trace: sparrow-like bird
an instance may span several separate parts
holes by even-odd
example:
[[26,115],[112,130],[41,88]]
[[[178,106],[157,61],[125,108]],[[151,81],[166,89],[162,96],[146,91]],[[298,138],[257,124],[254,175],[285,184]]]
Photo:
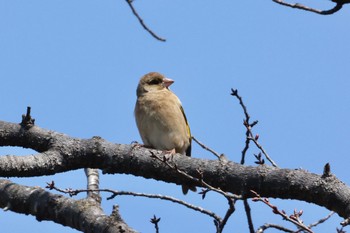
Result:
[[[171,91],[170,92],[169,87],[174,81],[165,77],[161,74],[156,72],[152,72],[143,76],[140,80],[137,89],[137,99],[134,113],[138,129],[143,142],[145,146],[161,150],[171,151],[185,155],[191,156],[191,134],[189,126],[179,98]],[[182,188],[183,193],[187,194],[188,190],[196,191],[196,188],[183,185]]]

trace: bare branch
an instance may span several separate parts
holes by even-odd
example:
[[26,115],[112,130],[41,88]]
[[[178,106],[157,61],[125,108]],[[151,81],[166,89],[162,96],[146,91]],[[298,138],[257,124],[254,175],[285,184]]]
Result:
[[251,209],[250,207],[247,199],[244,199],[243,202],[244,202],[244,206],[245,210],[248,223],[249,231],[250,233],[254,233],[254,227],[251,214]]
[[35,126],[25,131],[19,124],[0,121],[0,146],[22,146],[42,152],[35,155],[19,156],[0,156],[0,176],[7,177],[27,177],[53,174],[87,167],[101,169],[104,173],[113,174],[122,173],[169,182],[181,185],[186,184],[205,187],[199,180],[201,176],[210,187],[219,187],[222,192],[229,192],[245,198],[252,197],[248,190],[255,190],[263,197],[276,197],[284,199],[291,199],[302,200],[323,206],[345,218],[350,217],[350,205],[347,199],[350,195],[350,188],[333,175],[325,177],[302,170],[296,169],[280,169],[262,165],[257,167],[245,166],[229,161],[223,163],[217,160],[206,160],[176,154],[171,158],[177,168],[192,177],[198,177],[197,183],[167,166],[163,166],[163,161],[155,160],[153,155],[161,155],[162,151],[122,144],[111,143],[101,138],[83,139],[75,138]]
[[22,116],[22,120],[20,124],[22,126],[27,129],[31,128],[30,127],[34,126],[35,118],[34,120],[31,116],[31,107],[29,106],[28,105],[26,114],[23,114]]
[[263,233],[266,229],[270,228],[274,228],[279,230],[282,231],[290,233],[295,233],[295,231],[284,227],[279,225],[266,223],[257,230],[256,233]]
[[192,139],[199,145],[204,149],[210,152],[214,155],[219,159],[220,159],[221,155],[216,152],[208,147],[198,140],[193,136],[192,135]]
[[259,121],[255,121],[252,123],[250,123],[250,116],[248,113],[247,108],[243,101],[242,97],[238,94],[238,90],[236,89],[231,89],[231,95],[235,97],[239,100],[239,104],[240,104],[243,110],[245,117],[243,124],[246,128],[246,137],[245,146],[242,152],[241,164],[245,164],[245,159],[246,153],[249,148],[249,144],[252,140],[254,143],[261,151],[274,167],[278,167],[277,165],[271,158],[267,153],[265,149],[258,143],[259,135],[257,135],[253,136],[252,129],[258,122]]
[[304,223],[300,220],[300,216],[301,216],[303,212],[302,211],[296,212],[295,210],[293,214],[289,216],[282,210],[282,211],[278,209],[278,207],[271,204],[267,198],[263,198],[256,192],[252,190],[250,191],[256,196],[251,200],[254,201],[258,201],[262,202],[268,206],[272,209],[274,214],[277,214],[283,217],[283,220],[286,220],[294,224],[298,227],[310,233],[314,233],[313,232],[310,228],[303,224]]
[[[170,159],[166,158],[166,156],[165,154],[162,158],[156,155],[154,153],[152,157],[166,164],[167,166],[183,176],[191,180],[196,183],[200,184],[204,187],[208,189],[218,193],[224,196],[229,199],[241,199],[242,197],[238,195],[230,194],[223,191],[219,188],[216,188],[207,183],[203,180],[203,175],[200,170],[197,170],[199,178],[194,178],[196,177],[192,176],[178,168],[178,167],[174,161],[171,162],[174,164],[170,164]],[[170,158],[173,158],[173,154],[172,157]]]
[[154,214],[153,219],[152,217],[150,221],[153,225],[154,224],[156,231],[156,233],[159,233],[159,228],[158,224],[161,218],[157,218]]
[[113,194],[111,197],[107,198],[109,200],[117,196],[128,195],[128,196],[143,197],[165,200],[173,202],[184,206],[190,209],[200,212],[213,218],[216,220],[221,221],[221,218],[213,212],[210,211],[198,206],[193,205],[184,201],[170,196],[155,194],[151,194],[139,193],[123,191],[114,191],[106,189],[102,189],[99,191],[107,191],[112,193]]
[[289,7],[303,10],[308,11],[319,14],[324,15],[329,15],[334,13],[340,10],[344,4],[349,3],[349,1],[340,0],[340,1],[333,0],[336,4],[332,9],[326,10],[320,10],[306,6],[303,5],[298,3],[293,4],[287,3],[281,0],[272,0],[272,1],[281,5]]
[[58,223],[64,226],[68,226],[77,230],[88,233],[97,232],[106,232],[113,233],[117,232],[134,233],[135,231],[126,225],[122,218],[116,219],[110,216],[105,215],[99,205],[96,205],[96,201],[90,201],[86,199],[82,200],[76,200],[59,195],[50,193],[39,187],[22,186],[14,183],[8,180],[0,179],[0,208],[6,210],[10,210],[17,213],[21,213],[35,216],[38,221],[47,220]]
[[[198,169],[199,179],[192,176],[182,171],[177,168],[176,163],[172,164],[170,164],[169,160],[164,154],[163,159],[155,155],[153,155],[153,157],[159,160],[164,162],[167,166],[181,174],[186,177],[196,182],[198,182],[209,190],[214,191],[224,196],[228,201],[229,208],[228,208],[226,213],[223,219],[215,219],[214,223],[217,229],[217,233],[222,233],[223,230],[229,218],[235,210],[235,202],[237,199],[241,199],[241,197],[239,196],[227,193],[218,188],[216,188],[206,183],[203,179],[203,173],[199,170]],[[203,195],[202,197],[204,198],[207,191],[202,191]]]
[[[87,189],[90,190],[98,190],[99,188],[99,173],[98,169],[85,168],[84,170],[87,178]],[[87,196],[98,203],[101,204],[101,197],[99,192],[87,192]]]
[[201,207],[196,206],[179,199],[169,196],[157,194],[152,194],[140,193],[125,191],[117,191],[109,189],[100,189],[96,190],[82,189],[61,189],[55,186],[54,182],[50,183],[49,182],[47,188],[55,190],[62,193],[69,194],[70,196],[74,196],[80,193],[85,192],[107,192],[112,194],[111,196],[107,198],[107,200],[111,200],[117,196],[126,196],[143,197],[155,199],[165,200],[173,202],[184,206],[190,209],[200,212],[209,216],[213,218],[218,221],[221,221],[221,218],[214,213],[205,209]]
[[219,224],[218,227],[219,225],[218,229],[218,233],[221,233],[223,230],[228,220],[233,213],[234,213],[235,209],[235,199],[230,198],[226,197],[228,201],[229,208],[227,210],[225,215],[223,219]]
[[143,20],[137,12],[132,3],[133,3],[133,0],[126,0],[127,3],[131,9],[136,18],[137,18],[144,29],[156,39],[160,41],[164,42],[167,40],[163,38],[162,38],[157,35],[145,24]]
[[[308,225],[308,229],[309,227],[310,229],[318,225],[323,223],[329,219],[334,213],[332,210],[326,217],[320,219],[314,223]],[[294,233],[298,233],[304,231],[301,229],[297,231]]]
[[[247,108],[243,102],[242,98],[239,94],[238,96],[238,90],[236,89],[231,89],[231,95],[236,97],[239,101],[239,103],[243,110],[245,116],[244,125],[249,125],[250,116],[248,113]],[[243,164],[245,163],[245,159],[246,153],[247,152],[249,148],[250,140],[248,139],[250,135],[250,131],[248,130],[247,129],[246,134],[245,146],[244,149],[242,151],[241,164]],[[254,125],[258,122],[256,120],[256,122]]]
[[[279,225],[266,223],[257,230],[256,233],[263,233],[266,229],[270,228],[274,228],[279,230],[282,231],[291,233],[295,233],[304,232],[304,230],[302,229],[297,230],[297,231],[289,229]],[[309,225],[308,226],[310,229],[328,220],[334,213],[335,212],[330,212],[327,216],[321,219],[316,222]]]
[[[275,167],[279,167],[278,166],[267,153],[265,149],[263,148],[259,142],[258,143],[257,137],[255,137],[249,136],[248,139],[254,142],[254,143],[261,151],[265,156],[268,161]],[[249,131],[250,131],[250,129],[246,129]],[[250,133],[252,134],[251,131]]]

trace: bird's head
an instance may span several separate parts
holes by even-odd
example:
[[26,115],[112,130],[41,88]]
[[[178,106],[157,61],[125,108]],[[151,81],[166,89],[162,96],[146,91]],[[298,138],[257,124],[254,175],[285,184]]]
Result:
[[137,96],[140,96],[148,92],[160,91],[161,90],[168,89],[168,88],[174,81],[157,72],[150,72],[142,77],[139,82],[137,90]]

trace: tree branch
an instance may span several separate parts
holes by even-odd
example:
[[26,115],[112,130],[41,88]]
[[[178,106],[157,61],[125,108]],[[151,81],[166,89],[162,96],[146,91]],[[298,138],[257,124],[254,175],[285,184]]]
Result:
[[241,164],[245,164],[245,158],[247,150],[248,152],[250,141],[253,141],[254,143],[261,151],[274,167],[278,167],[277,165],[267,153],[265,149],[258,142],[259,136],[258,134],[254,136],[253,135],[252,128],[259,122],[257,121],[252,122],[254,123],[250,123],[250,116],[247,110],[247,108],[243,101],[242,97],[238,94],[238,90],[236,89],[231,88],[231,95],[235,97],[239,100],[239,103],[243,110],[245,117],[243,124],[246,128],[246,137],[245,146],[242,152]]
[[[98,169],[85,168],[84,170],[87,178],[87,189],[90,190],[98,190],[99,188],[99,173]],[[87,193],[87,197],[95,201],[100,204],[102,199],[100,194],[99,191],[88,191]]]
[[[0,176],[7,177],[25,177],[47,175],[83,168],[99,168],[105,173],[115,174],[120,173],[130,174],[177,184],[202,185],[185,177],[167,166],[163,162],[153,159],[154,155],[161,155],[162,151],[148,149],[143,147],[136,147],[132,145],[116,144],[106,141],[101,138],[83,139],[73,138],[66,135],[43,129],[35,125],[27,130],[17,124],[0,121],[0,146],[22,146],[43,152],[35,155],[21,156],[0,156]],[[319,205],[336,212],[344,218],[350,217],[350,205],[348,201],[350,194],[350,188],[340,181],[334,175],[324,176],[315,174],[302,170],[282,169],[261,165],[257,167],[245,166],[229,161],[222,163],[217,160],[207,160],[184,156],[174,154],[172,161],[177,168],[193,177],[199,177],[198,171],[201,171],[201,177],[208,184],[219,189],[248,198],[253,196],[248,190],[254,190],[264,197],[273,197],[277,198],[302,200]]]
[[338,11],[342,8],[344,4],[350,3],[350,1],[348,0],[331,0],[337,4],[332,8],[328,10],[320,10],[306,6],[303,5],[298,3],[292,4],[285,2],[281,0],[272,0],[272,1],[281,5],[297,9],[299,9],[323,15],[328,15],[333,14]]
[[132,3],[133,3],[133,0],[126,0],[126,1],[133,13],[140,23],[143,28],[152,36],[156,39],[163,42],[167,41],[165,39],[160,37],[156,34],[145,24],[143,20],[137,12]]
[[0,179],[0,207],[6,210],[10,210],[14,212],[32,215],[35,216],[38,221],[49,220],[58,223],[62,225],[71,227],[77,230],[87,233],[98,232],[115,233],[117,232],[132,233],[136,232],[125,224],[125,222],[120,218],[105,215],[100,207],[94,201],[84,200],[77,200],[50,193],[41,188],[18,185],[8,180]]

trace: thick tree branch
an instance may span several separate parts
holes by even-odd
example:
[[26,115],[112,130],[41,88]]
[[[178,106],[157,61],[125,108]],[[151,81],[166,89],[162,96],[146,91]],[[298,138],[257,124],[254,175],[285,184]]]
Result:
[[[201,186],[201,184],[190,180],[167,166],[161,161],[154,159],[154,155],[160,155],[162,151],[152,150],[138,146],[111,143],[97,137],[90,139],[83,139],[73,138],[66,135],[47,130],[34,126],[27,130],[23,129],[19,124],[9,123],[0,121],[0,146],[21,146],[40,150],[40,154],[25,156],[0,156],[0,176],[7,177],[18,176],[22,177],[46,175],[87,167],[100,169],[105,173],[115,174],[120,173],[130,174],[177,184],[184,184]],[[324,176],[315,174],[302,170],[280,169],[262,165],[257,167],[245,166],[229,161],[225,163],[215,160],[207,160],[174,155],[172,161],[178,169],[194,177],[202,177],[205,182],[224,191],[244,196],[242,198],[253,197],[249,190],[254,190],[264,197],[270,197],[302,200],[319,205],[336,212],[344,218],[350,217],[350,188],[340,181],[334,175]]]
[[[98,190],[99,188],[99,173],[98,169],[94,169],[86,168],[84,169],[87,179],[87,189],[90,190]],[[87,194],[88,198],[89,198],[97,202],[97,203],[101,203],[102,199],[99,192],[97,191],[88,191]]]
[[103,232],[116,233],[120,232],[129,233],[134,233],[135,231],[128,227],[121,218],[114,217],[114,215],[110,216],[105,215],[100,207],[96,203],[95,201],[83,200],[76,200],[48,192],[38,187],[31,187],[19,185],[7,180],[0,179],[0,207],[6,210],[10,210],[14,212],[33,215],[38,221],[47,220],[53,221],[62,225],[71,227],[78,230],[86,233],[93,232]]

